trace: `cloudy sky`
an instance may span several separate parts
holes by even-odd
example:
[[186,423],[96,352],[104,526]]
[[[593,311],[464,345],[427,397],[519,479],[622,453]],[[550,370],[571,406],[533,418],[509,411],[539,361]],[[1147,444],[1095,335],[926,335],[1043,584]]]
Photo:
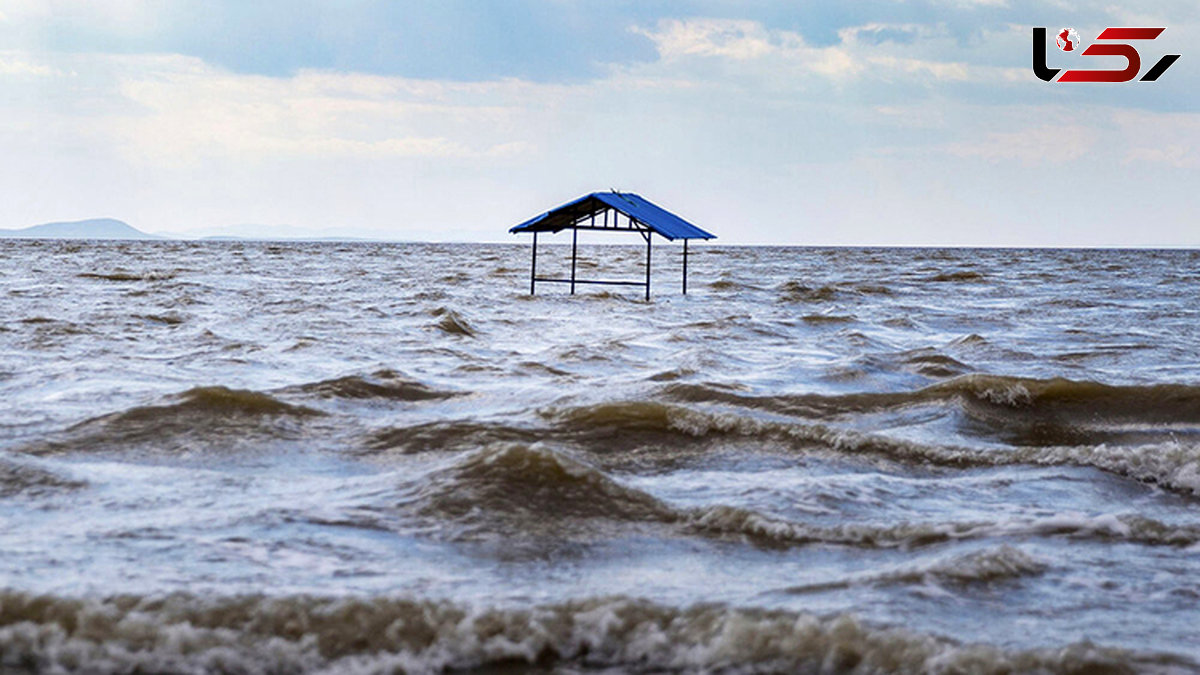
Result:
[[[506,227],[586,192],[611,188],[636,191],[734,243],[935,245],[1200,246],[1200,4],[1194,0],[1086,2],[1007,0],[876,0],[813,2],[750,0],[431,0],[427,2],[278,0],[0,0],[0,228],[102,216],[118,217],[143,230],[168,233],[333,234],[404,239],[510,241]],[[1047,84],[1030,71],[1032,26],[1075,27],[1086,44],[1107,26],[1166,26],[1160,39],[1139,45],[1145,70],[1164,53],[1183,56],[1157,83]],[[1123,59],[1062,52],[1049,46],[1050,67],[1121,68]]]

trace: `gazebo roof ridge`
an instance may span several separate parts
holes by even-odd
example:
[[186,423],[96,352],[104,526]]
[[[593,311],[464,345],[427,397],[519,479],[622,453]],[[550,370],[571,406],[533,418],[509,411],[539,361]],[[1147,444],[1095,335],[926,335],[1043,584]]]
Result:
[[700,228],[635,193],[612,190],[603,192],[593,192],[530,219],[511,228],[509,233],[536,232],[557,232],[574,227],[584,220],[610,209],[621,213],[652,232],[672,241],[678,239],[716,239],[715,235]]

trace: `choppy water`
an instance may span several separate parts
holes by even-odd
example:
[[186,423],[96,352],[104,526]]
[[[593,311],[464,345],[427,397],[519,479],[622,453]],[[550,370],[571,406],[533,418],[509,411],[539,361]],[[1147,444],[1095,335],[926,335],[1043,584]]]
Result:
[[[110,672],[415,672],[478,668],[491,671],[1007,672],[1200,672],[1200,256],[1198,252],[693,248],[690,294],[678,295],[678,249],[657,249],[654,301],[642,303],[636,290],[527,293],[528,249],[522,246],[232,243],[111,243],[3,241],[0,249],[0,670]],[[643,249],[586,247],[581,276],[637,276]],[[563,265],[563,250],[543,247],[540,269]]]

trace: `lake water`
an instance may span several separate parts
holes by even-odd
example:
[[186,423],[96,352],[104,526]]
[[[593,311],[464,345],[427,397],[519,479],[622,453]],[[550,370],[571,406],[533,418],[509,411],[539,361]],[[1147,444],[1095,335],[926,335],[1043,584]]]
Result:
[[[845,249],[691,246],[689,294],[679,294],[679,246],[656,245],[652,302],[636,288],[546,286],[529,296],[527,246],[324,243],[8,241],[0,241],[0,663],[2,671],[163,672],[525,672],[1200,672],[1200,251]],[[580,278],[639,278],[644,248],[585,245]],[[538,273],[563,273],[570,248],[541,245]]]

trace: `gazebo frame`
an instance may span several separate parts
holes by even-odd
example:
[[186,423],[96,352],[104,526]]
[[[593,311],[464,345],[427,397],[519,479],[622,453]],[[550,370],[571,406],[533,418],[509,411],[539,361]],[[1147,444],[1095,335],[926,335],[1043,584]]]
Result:
[[[688,240],[694,238],[711,239],[715,236],[666,211],[635,194],[614,192],[593,193],[511,228],[512,233],[529,232],[533,234],[530,279],[530,293],[535,295],[537,282],[569,284],[572,296],[578,284],[588,284],[644,287],[646,300],[650,300],[652,261],[652,238],[656,233],[668,240],[683,239],[683,251],[681,288],[683,294],[687,294]],[[577,275],[578,245],[579,230],[610,232],[637,232],[646,241],[645,281],[579,279]],[[540,232],[556,233],[566,229],[572,229],[570,278],[538,277],[537,272],[537,254],[538,236]]]

